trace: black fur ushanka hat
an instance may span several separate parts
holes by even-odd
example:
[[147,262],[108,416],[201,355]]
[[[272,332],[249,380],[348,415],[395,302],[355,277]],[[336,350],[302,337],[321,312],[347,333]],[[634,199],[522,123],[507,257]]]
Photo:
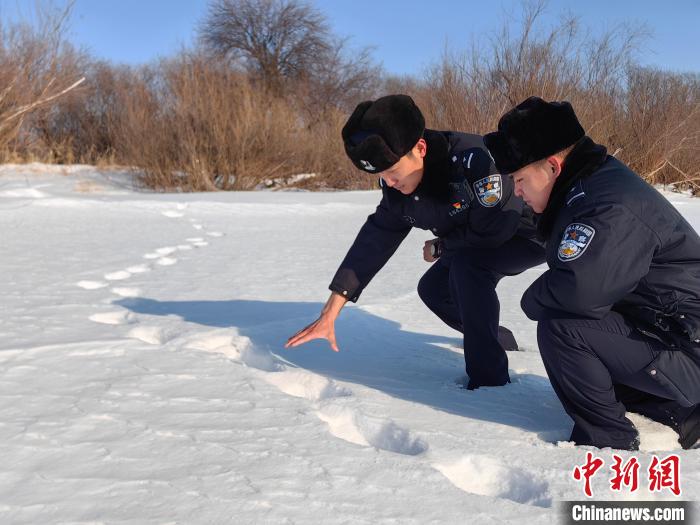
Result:
[[585,132],[580,124],[570,103],[565,101],[561,102],[547,102],[538,97],[530,97],[503,115],[499,121],[497,131],[484,135],[484,141],[492,156],[498,170],[502,173],[511,173],[531,163],[548,157],[574,144],[584,136]]
[[411,150],[422,136],[425,128],[424,117],[412,98],[406,95],[389,95],[373,101],[366,101],[359,104],[355,109],[342,130],[342,135],[346,153],[357,168],[369,173],[379,173],[390,167]]

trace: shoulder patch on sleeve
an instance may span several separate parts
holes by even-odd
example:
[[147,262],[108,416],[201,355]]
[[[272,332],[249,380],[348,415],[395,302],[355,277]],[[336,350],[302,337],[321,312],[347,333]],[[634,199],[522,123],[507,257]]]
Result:
[[492,207],[496,205],[500,202],[502,195],[502,180],[500,174],[493,174],[474,182],[474,186],[475,194],[480,204],[485,207]]
[[493,165],[491,157],[487,151],[478,147],[474,147],[464,151],[460,154],[462,159],[462,166],[465,177],[472,186],[478,201],[483,207],[494,207],[501,201],[502,195],[502,182],[501,175],[493,173]]
[[558,259],[564,262],[572,261],[580,257],[586,250],[595,234],[595,229],[583,223],[571,223],[566,228],[558,248]]

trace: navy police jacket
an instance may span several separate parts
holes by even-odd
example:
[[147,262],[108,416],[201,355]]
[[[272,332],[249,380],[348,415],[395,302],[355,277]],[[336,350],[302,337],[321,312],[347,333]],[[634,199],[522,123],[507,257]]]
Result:
[[534,237],[534,226],[531,210],[518,198],[513,195],[513,182],[498,174],[480,135],[426,130],[423,137],[427,144],[423,177],[417,189],[411,195],[404,195],[395,189],[382,185],[382,198],[375,212],[368,217],[330,284],[329,288],[355,302],[374,276],[386,263],[413,227],[428,230],[441,239],[443,250],[448,251],[470,247],[497,247],[518,233]]
[[[605,149],[587,138],[568,155],[547,207],[538,224],[539,234],[547,236],[546,258],[549,269],[526,290],[520,304],[527,316],[534,320],[575,317],[600,319],[611,311],[619,312],[627,318],[643,333],[664,343],[665,347],[681,349],[700,367],[700,236],[664,197],[621,162],[605,153]],[[687,393],[684,377],[697,377],[697,373],[687,374],[682,368],[690,363],[685,362],[657,366],[678,389]],[[693,385],[694,397],[700,396],[700,385]],[[686,396],[676,395],[679,400]]]

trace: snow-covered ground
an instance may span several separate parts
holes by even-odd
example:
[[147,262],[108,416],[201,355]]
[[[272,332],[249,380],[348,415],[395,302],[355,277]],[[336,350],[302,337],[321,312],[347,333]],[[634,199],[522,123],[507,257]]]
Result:
[[[340,354],[320,340],[289,351],[282,347],[288,336],[315,318],[328,295],[327,284],[361,224],[377,204],[379,192],[158,194],[134,191],[125,173],[100,173],[89,167],[54,168],[34,165],[0,168],[0,226],[3,233],[0,336],[0,523],[475,523],[551,523],[559,521],[558,501],[583,499],[583,485],[571,476],[590,450],[607,464],[592,480],[594,499],[672,499],[670,492],[648,493],[646,470],[654,453],[663,458],[672,451],[681,457],[681,499],[694,500],[700,492],[700,450],[681,451],[673,431],[632,415],[642,432],[642,451],[635,454],[640,464],[640,491],[613,493],[609,487],[613,451],[573,447],[567,440],[571,425],[548,383],[536,346],[535,327],[518,308],[521,293],[544,268],[537,268],[501,282],[502,324],[512,329],[525,351],[509,354],[512,385],[469,392],[454,385],[463,372],[460,335],[445,326],[421,304],[414,287],[427,266],[420,254],[427,232],[414,231],[356,304],[345,308],[337,324]],[[700,201],[676,194],[666,195],[696,227],[700,229]]]

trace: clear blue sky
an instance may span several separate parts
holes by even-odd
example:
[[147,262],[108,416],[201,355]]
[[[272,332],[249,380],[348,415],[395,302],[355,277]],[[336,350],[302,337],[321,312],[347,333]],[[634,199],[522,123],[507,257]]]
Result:
[[[312,0],[313,4],[327,16],[332,28],[337,34],[350,37],[353,46],[373,46],[373,57],[392,74],[416,74],[438,59],[447,45],[454,50],[464,49],[474,40],[491,38],[505,16],[517,17],[520,11],[521,0],[423,0]],[[69,38],[74,44],[85,47],[96,57],[129,64],[140,64],[175,52],[183,45],[190,45],[195,38],[197,25],[206,13],[208,0],[76,0],[70,26]],[[640,63],[673,70],[700,72],[700,0],[550,0],[544,20],[545,24],[553,24],[560,14],[567,12],[580,16],[585,26],[596,32],[622,22],[643,23],[653,32],[638,57]],[[34,2],[29,0],[0,0],[0,16],[3,21],[30,16]],[[53,6],[64,5],[67,0],[54,0]]]

